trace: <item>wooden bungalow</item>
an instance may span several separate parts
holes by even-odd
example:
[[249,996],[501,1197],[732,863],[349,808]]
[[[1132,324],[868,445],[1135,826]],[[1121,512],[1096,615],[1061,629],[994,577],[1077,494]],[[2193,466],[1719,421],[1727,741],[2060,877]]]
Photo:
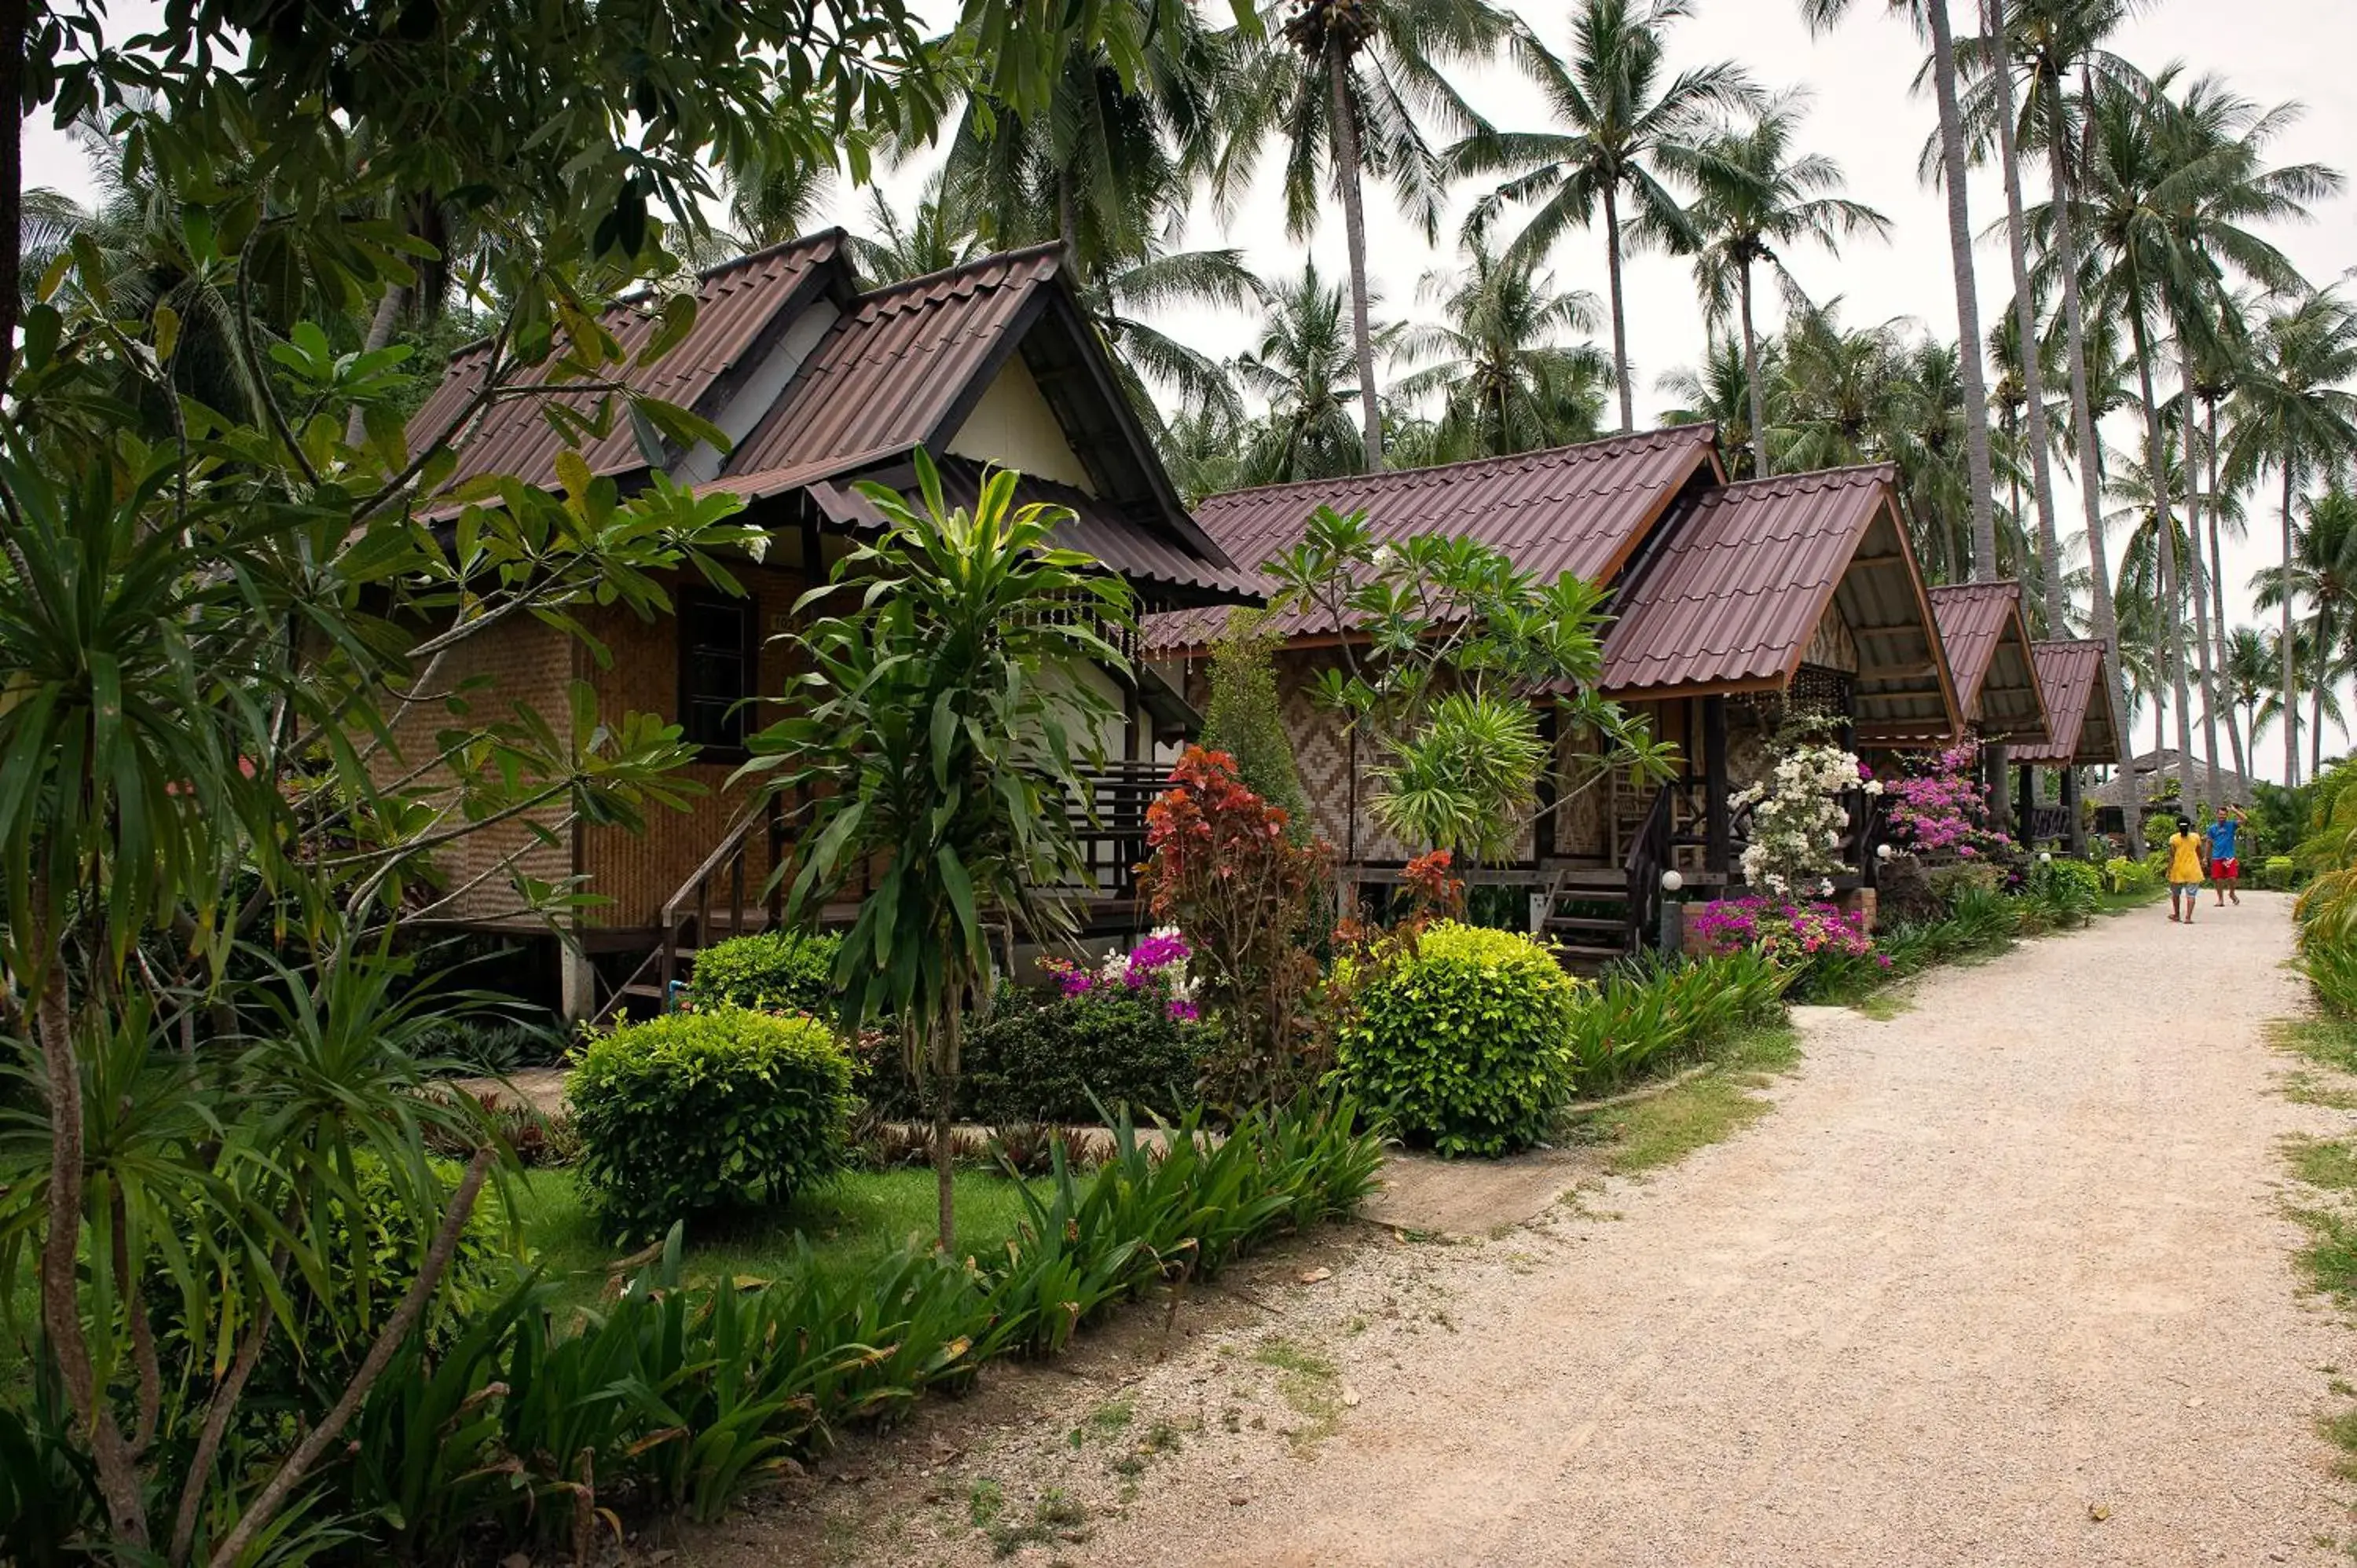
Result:
[[[913,489],[912,454],[921,447],[937,461],[952,500],[971,500],[985,463],[1021,471],[1019,496],[1072,509],[1061,538],[1127,580],[1151,611],[1250,601],[1260,590],[1187,513],[1074,293],[1057,246],[1014,252],[888,287],[863,288],[835,230],[744,257],[701,275],[694,329],[641,378],[650,392],[694,410],[730,436],[731,450],[642,448],[626,421],[582,451],[592,470],[634,488],[654,474],[743,497],[770,538],[765,554],[732,568],[748,591],[733,598],[679,574],[667,583],[674,613],[649,621],[615,607],[578,613],[608,658],[561,632],[522,617],[459,645],[436,675],[437,686],[479,685],[485,703],[564,714],[570,685],[587,682],[601,714],[652,713],[681,725],[702,752],[687,773],[708,791],[685,812],[657,811],[644,833],[554,821],[474,835],[446,857],[446,886],[468,889],[447,911],[455,923],[530,937],[546,929],[516,910],[519,877],[580,886],[603,901],[561,931],[564,1004],[576,1015],[609,1006],[622,993],[652,993],[698,943],[765,924],[760,888],[786,851],[787,826],[775,808],[757,813],[726,780],[789,675],[780,633],[792,628],[791,607],[877,518],[853,486],[862,479]],[[1103,671],[1096,677],[1122,716],[1104,742],[1115,762],[1101,779],[1090,854],[1103,875],[1095,912],[1116,922],[1135,908],[1125,873],[1139,857],[1143,806],[1160,777],[1155,748],[1190,731],[1194,715],[1151,671]],[[553,487],[558,441],[530,399],[496,403],[460,454],[456,480],[505,471]],[[442,438],[482,380],[487,346],[463,349],[409,428],[414,445]],[[405,717],[382,764],[391,778],[433,752],[438,714]],[[652,331],[647,309],[619,307],[606,323],[628,347]]]
[[[1507,864],[1477,868],[1475,878],[1527,888],[1535,918],[1588,958],[1636,950],[1654,932],[1665,872],[1699,889],[1738,882],[1747,826],[1729,798],[1761,771],[1781,715],[1797,706],[1831,714],[1853,746],[1955,733],[1960,715],[1933,614],[1901,523],[1893,467],[1884,465],[1727,484],[1708,426],[1669,429],[1523,456],[1215,496],[1196,516],[1235,560],[1257,564],[1290,544],[1318,505],[1364,510],[1387,535],[1438,526],[1499,545],[1525,571],[1577,573],[1611,585],[1602,690],[1648,715],[1657,733],[1677,742],[1684,769],[1666,786],[1646,786],[1618,768],[1595,779],[1579,776],[1587,737],[1564,732],[1544,811]],[[1278,670],[1284,709],[1322,832],[1343,852],[1347,876],[1367,883],[1394,877],[1410,847],[1392,842],[1368,814],[1356,737],[1311,699],[1308,687],[1349,628],[1290,620]],[[1174,664],[1173,682],[1200,699],[1213,619],[1200,613],[1155,618],[1148,650]],[[1870,879],[1875,817],[1864,797],[1855,803],[1850,859]]]
[[[2006,768],[2007,747],[2041,744],[2048,738],[2048,717],[2018,584],[2008,580],[1938,585],[1929,590],[1967,731],[1980,741],[1992,820],[2005,826],[2009,811]],[[1930,744],[1944,745],[1955,737],[1939,737]]]
[[[2119,729],[2115,718],[2104,645],[2094,639],[2040,640],[2031,645],[2034,662],[2048,716],[2047,739],[2015,746],[2008,759],[2018,768],[2026,843],[2038,843],[2062,842],[2073,855],[2085,853],[2087,825],[2081,803],[2080,768],[2110,764],[2116,760]],[[2054,768],[2061,777],[2059,805],[2036,806],[2031,790],[2038,768]]]

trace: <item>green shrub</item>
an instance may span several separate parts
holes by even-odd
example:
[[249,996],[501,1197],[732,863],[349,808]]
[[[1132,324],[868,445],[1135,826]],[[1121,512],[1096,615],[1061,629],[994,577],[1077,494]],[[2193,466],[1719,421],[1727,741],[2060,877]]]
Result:
[[1970,860],[1926,867],[1926,879],[1942,905],[1951,908],[1967,890],[1995,894],[2002,880],[2002,873],[1996,865],[1986,860]]
[[2271,890],[2287,891],[2293,887],[2298,865],[2293,858],[2287,855],[2273,855],[2266,858],[2262,865],[2259,878],[2261,886]]
[[694,1006],[733,1005],[771,1011],[794,1011],[831,1019],[837,1010],[833,978],[842,942],[840,935],[774,931],[726,939],[697,952],[694,961],[690,994]]
[[1571,1042],[1581,988],[1532,937],[1449,922],[1425,931],[1415,952],[1393,961],[1358,988],[1356,1011],[1338,1030],[1337,1069],[1379,1118],[1401,1137],[1430,1144],[1443,1155],[1501,1154],[1540,1139],[1569,1090],[1576,1071]]
[[566,1045],[565,1035],[551,1022],[538,1023],[498,1015],[469,1015],[439,1019],[419,1030],[411,1052],[417,1057],[436,1059],[440,1070],[468,1076],[495,1077],[553,1064],[561,1058]]
[[1174,1117],[1192,1100],[1202,1058],[1211,1043],[1209,1031],[1199,1023],[1174,1017],[1159,993],[1101,986],[1071,997],[1009,990],[1002,995],[990,1018],[965,1036],[959,1100],[962,1115],[992,1125],[1024,1122],[1096,1123],[1108,1112],[1127,1105],[1139,1116]]
[[2148,862],[2115,855],[2106,860],[2101,869],[2103,886],[2106,893],[2117,895],[2147,891],[2159,886],[2158,870]]
[[2050,929],[2067,929],[2084,925],[2098,909],[2103,883],[2101,874],[2090,865],[2062,858],[2032,865],[2019,890],[2018,918],[2024,933]]
[[2357,949],[2340,941],[2303,940],[2298,963],[2315,989],[2319,1003],[2328,1010],[2345,1017],[2357,1017]]
[[1772,1021],[1797,971],[1782,968],[1764,953],[1746,950],[1684,961],[1652,961],[1614,970],[1577,1006],[1570,1039],[1575,1060],[1574,1081],[1579,1094],[1596,1094],[1678,1058],[1707,1047],[1733,1027]]
[[568,1085],[581,1151],[579,1174],[602,1220],[624,1239],[657,1236],[676,1219],[763,1202],[778,1206],[841,1166],[851,1101],[849,1059],[826,1026],[813,1020],[726,1007],[709,1012],[674,1014],[616,1029],[591,1041]]

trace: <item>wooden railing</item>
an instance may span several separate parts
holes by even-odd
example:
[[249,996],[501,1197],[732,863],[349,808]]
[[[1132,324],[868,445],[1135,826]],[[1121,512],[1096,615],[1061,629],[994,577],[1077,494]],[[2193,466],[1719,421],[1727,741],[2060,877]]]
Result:
[[1632,838],[1624,863],[1628,887],[1626,946],[1632,955],[1642,952],[1652,933],[1659,929],[1664,895],[1661,881],[1674,856],[1674,784],[1665,784],[1659,789]]
[[[770,793],[742,811],[723,833],[715,849],[665,904],[662,911],[656,972],[662,1004],[667,1008],[680,973],[680,955],[714,941],[777,925],[782,915],[783,882],[772,877],[768,888],[749,888],[761,898],[758,906],[748,905],[749,854],[756,830],[766,832],[769,852],[768,865],[773,870],[784,862],[786,804],[780,797]],[[757,907],[762,918],[759,925],[748,923],[748,910]]]
[[1136,893],[1136,868],[1146,858],[1146,811],[1153,800],[1168,788],[1168,768],[1159,763],[1145,762],[1109,763],[1082,776],[1081,782],[1086,796],[1067,800],[1067,819],[1078,841],[1096,894],[1118,897],[1134,897]]
[[2038,804],[2030,811],[2027,842],[2032,844],[2068,839],[2072,824],[2072,807],[2061,804]]

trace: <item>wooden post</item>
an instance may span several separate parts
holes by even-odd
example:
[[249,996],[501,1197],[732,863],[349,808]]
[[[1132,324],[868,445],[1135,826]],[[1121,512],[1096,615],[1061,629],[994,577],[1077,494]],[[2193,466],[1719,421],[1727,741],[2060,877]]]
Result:
[[2011,804],[2007,789],[2007,748],[2002,742],[1985,742],[1982,748],[1987,801],[1993,827],[1999,832],[2010,832]]
[[1702,710],[1706,800],[1706,867],[1710,872],[1723,877],[1732,875],[1731,830],[1729,811],[1729,763],[1726,697],[1715,694],[1703,698]]
[[1540,865],[1555,854],[1556,769],[1559,758],[1559,709],[1551,703],[1540,714],[1540,737],[1546,755],[1538,783],[1538,813],[1534,831],[1534,861]]
[[2035,806],[2035,768],[2024,763],[2017,768],[2018,779],[2018,817],[2026,844],[2035,833],[2036,827]]
[[2086,849],[2086,836],[2081,802],[2079,771],[2076,765],[2066,763],[2061,771],[2061,800],[2067,816],[2067,841],[2072,856],[2083,856]]

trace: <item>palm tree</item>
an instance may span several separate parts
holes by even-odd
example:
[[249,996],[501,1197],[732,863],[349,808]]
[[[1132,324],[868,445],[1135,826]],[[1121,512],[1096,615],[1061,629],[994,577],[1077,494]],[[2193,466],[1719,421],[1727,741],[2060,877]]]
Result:
[[[2024,211],[2025,237],[2040,242],[2045,266],[2060,280],[2071,406],[2088,554],[2092,631],[2115,652],[2115,702],[2125,711],[2126,689],[2116,658],[2122,651],[2103,526],[2100,479],[2102,462],[2090,354],[2093,343],[2080,292],[2080,243],[2071,196],[2085,158],[2072,156],[2078,147],[2068,88],[2072,82],[2141,78],[2104,45],[2140,0],[2012,0],[1987,36],[2005,40],[2010,68],[2020,69],[2028,81],[2017,145],[2045,146],[2051,195],[2043,209]],[[2127,826],[2131,853],[2142,853],[2141,823],[2130,812]],[[2131,741],[2124,732],[2119,738],[2118,764],[2125,769],[2131,757]],[[2079,97],[2093,97],[2091,85]]]
[[1640,232],[1684,252],[1699,242],[1684,208],[1656,176],[1655,166],[1692,166],[1715,113],[1752,107],[1760,97],[1739,67],[1725,63],[1704,66],[1665,80],[1664,35],[1670,24],[1691,16],[1691,0],[1582,0],[1573,18],[1573,55],[1567,62],[1534,42],[1516,57],[1544,95],[1557,128],[1541,132],[1474,134],[1451,149],[1450,164],[1461,173],[1503,175],[1506,178],[1475,211],[1474,223],[1487,222],[1506,200],[1534,208],[1510,254],[1542,259],[1567,229],[1603,221],[1620,430],[1633,430],[1633,392],[1623,304],[1621,199],[1628,197]]
[[[1299,278],[1274,288],[1258,348],[1240,357],[1235,370],[1244,386],[1269,404],[1269,412],[1254,434],[1245,462],[1245,482],[1259,485],[1365,471],[1364,452],[1354,434],[1362,391],[1352,380],[1355,359],[1352,335],[1343,323],[1342,289],[1321,279],[1314,262],[1307,262]],[[1374,338],[1386,346],[1394,333],[1377,332]]]
[[[1958,43],[1959,64],[1968,69],[1975,65],[1991,91],[1997,156],[2007,203],[2006,234],[2014,296],[2013,362],[2020,381],[2020,397],[2038,521],[2040,580],[2046,623],[2059,627],[2064,618],[2045,376],[2039,347],[2038,301],[2030,283],[2013,78],[2001,47],[2007,30],[2005,0],[1982,0],[1983,37]],[[1970,105],[1960,102],[1959,113],[1969,124],[1973,118]],[[2003,69],[1987,69],[1993,59]],[[2017,442],[2016,476],[2020,454]]]
[[[1982,339],[1972,253],[1973,241],[1966,194],[1966,154],[1964,126],[1959,106],[1956,59],[1946,0],[1890,0],[1891,9],[1904,9],[1918,26],[1928,31],[1932,49],[1932,75],[1939,116],[1943,181],[1946,192],[1960,341],[1968,348],[1960,357],[1975,576],[1994,577],[1996,566],[1996,544],[1986,384],[1978,352]],[[1803,16],[1814,31],[1829,27],[1847,11],[1850,0],[1800,0]]]
[[850,235],[847,243],[853,263],[861,275],[872,284],[892,284],[955,268],[977,258],[988,249],[970,220],[958,207],[942,171],[937,170],[925,180],[907,222],[879,188],[869,192],[869,215],[876,231],[872,235]]
[[2311,711],[2317,721],[2311,737],[2312,768],[2321,771],[2321,704],[2335,676],[2347,665],[2357,622],[2357,497],[2337,484],[2305,502],[2306,524],[2294,526],[2292,550],[2285,564],[2263,569],[2251,579],[2256,607],[2287,609],[2296,602],[2306,607],[2308,615],[2296,629],[2311,650],[2310,667],[2318,673],[2311,691]]
[[[2249,734],[2255,748],[2257,737],[2257,714],[2263,700],[2279,690],[2280,661],[2270,635],[2255,627],[2237,627],[2224,638],[2221,665],[2223,695],[2232,712],[2239,715],[2243,732]],[[2250,776],[2238,755],[2237,771]]]
[[1794,315],[1781,341],[1787,405],[1782,425],[1789,438],[1782,455],[1788,467],[1800,471],[1874,461],[1885,455],[1878,443],[1888,425],[1892,369],[1904,346],[1896,322],[1854,331],[1842,328],[1836,317],[1838,300]]
[[[2207,510],[2207,545],[2212,591],[2210,605],[2218,680],[2224,681],[2229,624],[2223,598],[2224,561],[2221,538],[2229,534],[2239,542],[2246,533],[2241,490],[2222,489],[2219,409],[2248,370],[2250,349],[2246,321],[2251,308],[2245,296],[2231,295],[2220,301],[2222,330],[2208,348],[2196,349],[2186,402],[2200,404],[2201,413],[2200,449],[2207,468],[2203,487]],[[2220,693],[2236,773],[2246,778],[2253,774],[2235,703]]]
[[1268,17],[1289,11],[1265,46],[1243,60],[1221,109],[1229,137],[1211,169],[1211,191],[1222,212],[1231,211],[1249,185],[1261,151],[1273,134],[1286,141],[1285,189],[1288,233],[1302,240],[1317,226],[1323,171],[1328,170],[1343,206],[1357,386],[1367,390],[1360,412],[1365,470],[1380,470],[1383,460],[1361,188],[1366,176],[1385,179],[1428,237],[1437,232],[1443,188],[1439,160],[1425,138],[1418,110],[1453,135],[1486,131],[1487,123],[1447,80],[1443,66],[1488,59],[1508,38],[1523,37],[1516,19],[1486,0],[1270,0]]
[[1730,336],[1712,338],[1699,367],[1678,367],[1663,373],[1656,383],[1659,390],[1676,400],[1676,405],[1659,415],[1662,424],[1674,426],[1706,423],[1717,424],[1731,476],[1738,479],[1755,477],[1749,464],[1764,437],[1754,435],[1753,418],[1774,418],[1763,397],[1754,398],[1749,361],[1756,357],[1760,379],[1776,388],[1785,373],[1782,340],[1773,338],[1761,344],[1756,356],[1747,356],[1742,343]]
[[[2357,313],[2330,288],[2306,295],[2270,315],[2253,337],[2250,372],[2232,394],[2232,436],[2226,463],[2230,484],[2239,488],[2270,467],[2281,477],[2282,561],[2287,569],[2295,559],[2294,504],[2297,493],[2314,478],[2343,473],[2357,452],[2357,397],[2344,384],[2357,375]],[[2297,717],[2298,683],[2289,596],[2283,599],[2277,643],[2282,660],[2282,706]],[[2287,734],[2286,784],[2298,784],[2299,773],[2296,735]]]
[[1769,103],[1747,129],[1724,128],[1702,140],[1683,171],[1699,192],[1688,216],[1698,241],[1694,273],[1709,324],[1724,325],[1732,306],[1739,325],[1748,391],[1752,473],[1763,477],[1773,471],[1766,445],[1765,384],[1761,376],[1754,317],[1753,268],[1761,263],[1771,269],[1787,299],[1805,303],[1807,296],[1785,265],[1778,249],[1811,241],[1837,254],[1840,241],[1862,230],[1887,236],[1889,221],[1873,208],[1833,195],[1843,184],[1839,165],[1826,156],[1792,154],[1800,96],[1790,93]]
[[1559,334],[1593,330],[1596,299],[1585,292],[1555,293],[1552,277],[1525,259],[1498,258],[1478,235],[1470,241],[1467,269],[1426,274],[1421,288],[1443,306],[1443,322],[1407,329],[1400,338],[1401,352],[1424,365],[1397,384],[1404,400],[1438,392],[1443,405],[1434,456],[1446,458],[1505,455],[1594,438],[1612,370],[1593,344],[1563,345]]
[[[2305,201],[2335,188],[2337,177],[2312,165],[2266,169],[2260,154],[2294,112],[2284,108],[2263,114],[2206,79],[2196,82],[2181,101],[2171,97],[2175,68],[2157,78],[2149,94],[2100,86],[2088,117],[2089,157],[2077,203],[2090,243],[2085,264],[2100,299],[2126,319],[2134,347],[2145,422],[2147,469],[2160,472],[2168,435],[2154,381],[2158,328],[2165,320],[2208,338],[2216,328],[2204,315],[2224,265],[2272,288],[2295,284],[2298,275],[2287,258],[2245,226],[2253,221],[2305,217]],[[2170,624],[2171,660],[2180,728],[2190,729],[2182,628]],[[2173,583],[2177,568],[2173,529],[2161,534],[2163,576]],[[2182,797],[2194,799],[2189,746],[2180,757]]]

